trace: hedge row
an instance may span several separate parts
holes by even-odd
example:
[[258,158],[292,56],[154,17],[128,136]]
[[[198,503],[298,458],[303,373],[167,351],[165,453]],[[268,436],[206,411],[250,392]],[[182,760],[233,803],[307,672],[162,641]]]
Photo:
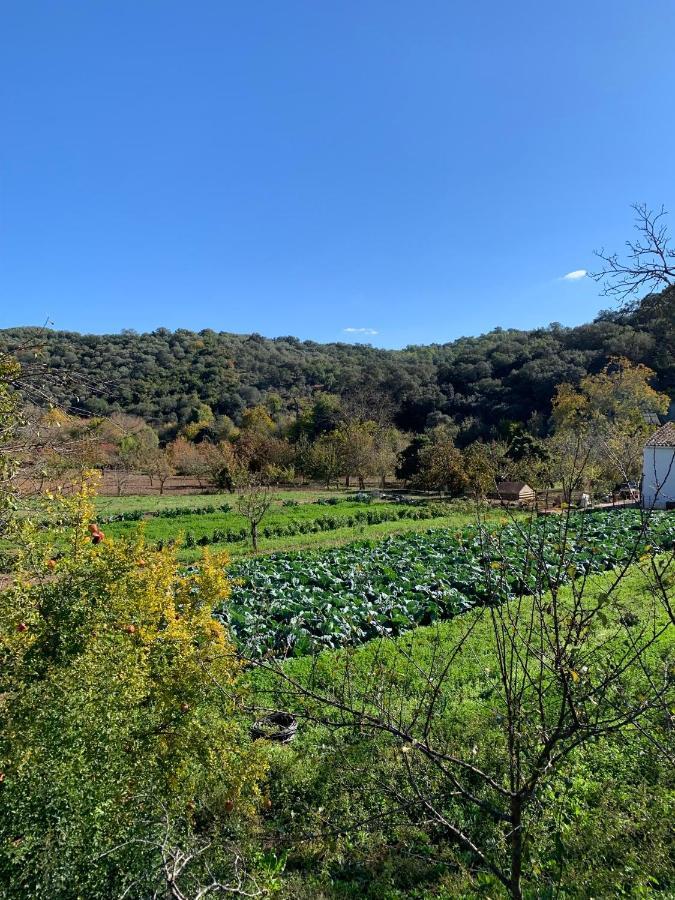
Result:
[[[442,517],[447,514],[447,508],[442,504],[430,504],[425,508],[376,508],[358,511],[348,516],[323,516],[310,520],[303,520],[264,526],[260,533],[267,538],[283,537],[332,531],[340,528],[361,525],[373,525],[386,522],[406,519],[413,520],[425,520]],[[185,547],[205,546],[211,544],[244,542],[250,534],[246,527],[235,529],[216,529],[212,534],[196,537],[191,531],[186,534],[184,542]]]
[[195,507],[181,507],[169,508],[151,511],[136,510],[98,518],[100,523],[127,522],[140,521],[149,517],[174,518],[185,516],[204,515],[218,513],[216,512],[225,513],[230,512],[232,508],[230,504],[226,503],[219,505],[210,505]]
[[[218,505],[211,504],[197,507],[176,507],[150,511],[144,510],[138,510],[102,516],[98,519],[101,524],[107,524],[117,522],[133,522],[155,517],[168,518],[178,518],[184,516],[204,515],[218,513],[228,513],[233,509],[230,503],[225,503]],[[319,505],[335,506],[346,503],[358,503],[371,504],[375,498],[372,494],[360,492],[342,497],[321,497],[312,502]],[[403,504],[410,506],[422,506],[426,504],[426,500],[412,499],[400,496],[383,497],[398,505]],[[300,502],[293,499],[283,500],[282,506],[288,508],[301,506]]]

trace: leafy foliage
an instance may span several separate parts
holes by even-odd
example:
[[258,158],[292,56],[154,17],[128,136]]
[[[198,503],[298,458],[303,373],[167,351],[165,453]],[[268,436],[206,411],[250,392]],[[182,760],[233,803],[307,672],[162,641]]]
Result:
[[[660,304],[648,297],[635,311],[604,314],[591,324],[570,329],[555,325],[530,331],[496,329],[479,337],[462,339],[449,343],[389,352],[362,345],[334,344],[322,345],[287,337],[270,340],[257,335],[242,336],[205,330],[198,333],[160,329],[150,334],[88,335],[32,329],[11,329],[0,332],[0,349],[17,350],[28,345],[40,345],[44,364],[55,374],[76,370],[82,375],[77,385],[57,380],[53,388],[54,400],[61,406],[105,415],[119,409],[163,426],[163,435],[209,436],[217,441],[230,434],[232,422],[255,426],[248,431],[269,430],[262,410],[244,415],[245,410],[265,402],[275,417],[295,413],[297,431],[313,438],[339,424],[333,394],[345,400],[352,412],[388,410],[400,429],[419,432],[443,415],[462,427],[462,443],[490,434],[504,420],[526,422],[535,412],[548,416],[555,387],[562,382],[577,384],[586,374],[598,372],[614,355],[651,367],[657,374],[656,390],[672,392],[675,385],[675,358],[673,354],[673,291]],[[310,417],[302,401],[317,395]],[[319,465],[331,469],[325,454]]]
[[672,547],[675,540],[675,524],[668,515],[655,516],[644,535],[638,511],[574,516],[569,534],[571,563],[560,571],[561,520],[554,515],[496,529],[470,525],[455,533],[445,529],[388,538],[378,543],[363,542],[314,554],[278,554],[238,563],[232,571],[237,580],[230,600],[217,611],[247,653],[258,656],[270,650],[282,654],[300,655],[314,650],[361,643],[379,636],[397,634],[421,624],[452,617],[477,605],[507,601],[524,588],[534,590],[546,578],[561,584],[629,561],[637,538],[641,547]]
[[159,517],[171,519],[184,516],[209,515],[216,513],[228,513],[232,508],[230,503],[224,503],[219,505],[207,504],[196,506],[166,507],[159,510],[147,511],[140,509],[132,510],[99,517],[99,521],[103,523],[124,522],[137,522],[150,517]]
[[[128,540],[93,542],[87,526],[92,511],[82,499],[61,502],[54,528],[60,550],[57,558],[24,534],[24,549],[13,574],[0,593],[0,687],[3,727],[0,737],[2,815],[0,819],[0,894],[14,897],[43,896],[70,898],[75,895],[88,897],[147,896],[162,888],[167,847],[189,854],[217,835],[222,849],[236,838],[242,822],[254,815],[264,763],[248,740],[237,686],[240,668],[224,628],[211,617],[214,604],[223,602],[230,592],[222,557],[204,557],[198,571],[179,576],[172,553],[150,551],[139,534]],[[203,853],[184,878],[198,877],[208,864],[225,879],[232,877],[232,855],[222,850],[215,854]]]
[[[462,810],[455,790],[444,781],[443,767],[425,763],[410,744],[402,746],[389,735],[368,728],[326,727],[324,722],[343,718],[308,698],[294,702],[308,707],[309,716],[291,749],[275,756],[271,781],[274,813],[269,828],[289,854],[285,896],[307,900],[318,897],[440,899],[506,896],[497,880],[456,844],[444,840],[442,827],[431,822],[413,789],[415,784],[454,822],[460,824],[496,854],[506,852],[501,824],[482,811]],[[666,715],[656,715],[641,727],[608,734],[571,753],[541,791],[525,822],[525,897],[669,897],[674,883],[671,825],[674,805],[671,725]],[[349,650],[327,651],[318,657],[288,660],[281,667],[295,682],[319,694],[331,693],[347,703],[370,699],[370,712],[379,700],[397,722],[410,722],[429,693],[430,674],[435,685],[455,646],[469,633],[463,652],[455,656],[440,687],[432,725],[440,750],[466,759],[504,784],[504,708],[500,702],[496,647],[490,617],[477,610],[464,617]],[[600,648],[597,664],[573,688],[582,693],[585,679],[600,680],[613,663],[621,663],[636,628],[620,625],[628,609],[644,624],[663,613],[647,579],[634,566],[593,628],[592,646]],[[254,681],[262,704],[293,702],[281,679],[259,671]],[[672,633],[650,649],[643,660],[647,672],[656,673],[672,665]],[[623,692],[639,699],[647,683],[645,673],[639,666],[624,675]],[[615,578],[609,572],[589,579],[589,604],[602,599]],[[571,596],[570,585],[561,590],[562,603]]]

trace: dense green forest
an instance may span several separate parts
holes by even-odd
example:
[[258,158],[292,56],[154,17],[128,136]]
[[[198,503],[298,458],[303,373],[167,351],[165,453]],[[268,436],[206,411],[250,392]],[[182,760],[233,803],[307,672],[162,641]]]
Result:
[[460,443],[491,435],[502,421],[526,422],[536,413],[548,418],[555,387],[562,382],[577,383],[585,374],[598,372],[613,355],[649,366],[656,373],[655,388],[673,396],[675,389],[675,289],[661,294],[645,298],[635,309],[603,312],[592,323],[570,328],[555,324],[528,331],[498,328],[479,337],[464,337],[448,343],[386,351],[367,345],[303,342],[293,337],[265,338],[257,334],[238,335],[225,332],[158,329],[145,335],[130,331],[109,335],[91,335],[32,328],[17,328],[0,331],[0,350],[18,351],[19,360],[47,367],[50,373],[54,400],[63,407],[96,415],[120,411],[141,416],[169,440],[183,425],[201,418],[206,403],[216,417],[239,424],[244,409],[263,402],[277,418],[297,411],[305,399],[320,392],[337,395],[356,413],[377,410],[379,415],[406,431],[418,431],[450,419],[461,428]]

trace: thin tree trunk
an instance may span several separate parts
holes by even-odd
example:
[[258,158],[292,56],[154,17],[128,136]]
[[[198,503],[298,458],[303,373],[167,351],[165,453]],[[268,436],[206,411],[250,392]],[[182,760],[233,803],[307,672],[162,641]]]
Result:
[[510,814],[511,822],[511,860],[510,887],[511,895],[514,900],[522,900],[522,888],[521,884],[522,872],[522,858],[523,846],[522,823],[522,805],[520,797],[512,797]]
[[257,523],[251,523],[251,531],[252,543],[254,552],[258,552],[258,527]]

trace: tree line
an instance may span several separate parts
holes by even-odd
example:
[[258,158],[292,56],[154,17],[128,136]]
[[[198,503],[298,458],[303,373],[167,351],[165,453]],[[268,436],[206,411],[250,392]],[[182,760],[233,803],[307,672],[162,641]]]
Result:
[[72,413],[93,416],[121,413],[140,417],[157,431],[163,444],[171,441],[187,428],[217,442],[241,425],[247,410],[262,405],[276,421],[301,417],[320,395],[337,398],[352,418],[364,418],[366,413],[407,432],[421,432],[443,423],[457,426],[459,444],[496,437],[503,421],[527,422],[532,416],[549,417],[556,386],[563,382],[578,384],[583,377],[599,372],[612,357],[620,356],[653,369],[656,389],[672,394],[675,388],[674,289],[646,297],[638,306],[601,314],[594,322],[569,329],[556,324],[533,330],[497,329],[477,337],[467,337],[448,343],[386,351],[366,345],[320,344],[288,337],[269,339],[254,335],[160,329],[148,334],[87,335],[44,329],[19,328],[0,331],[0,351],[14,353],[25,366],[39,363],[50,376],[49,398],[53,404]]
[[[565,381],[555,388],[550,417],[532,416],[525,425],[515,421],[502,422],[494,437],[463,443],[461,429],[451,420],[438,422],[420,433],[405,433],[392,424],[355,413],[335,395],[319,394],[294,416],[277,416],[274,409],[260,404],[243,411],[238,428],[233,423],[220,439],[210,437],[211,412],[205,407],[201,419],[184,427],[172,441],[162,444],[159,434],[141,418],[117,412],[108,417],[82,417],[35,406],[25,409],[22,429],[29,451],[23,454],[21,472],[34,488],[43,489],[91,467],[107,471],[119,495],[124,494],[133,476],[143,475],[161,495],[171,475],[192,477],[199,487],[239,492],[281,484],[314,482],[329,488],[341,482],[347,487],[377,483],[384,489],[392,478],[420,491],[442,491],[453,496],[484,496],[503,480],[524,480],[537,490],[562,486],[565,494],[586,490],[599,495],[611,492],[617,485],[640,481],[643,443],[670,404],[668,395],[654,389],[655,373],[647,367],[616,356],[596,375],[585,375],[577,385]],[[571,479],[570,471],[582,468],[583,480]]]

